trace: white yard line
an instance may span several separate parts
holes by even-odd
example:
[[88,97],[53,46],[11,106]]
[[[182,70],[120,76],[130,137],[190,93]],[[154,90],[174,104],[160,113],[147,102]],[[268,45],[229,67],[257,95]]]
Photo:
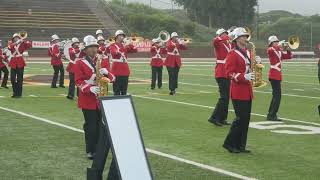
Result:
[[[178,157],[174,155],[165,153],[155,150],[147,148],[146,147],[146,151],[152,154],[158,155],[159,156],[164,157],[177,161],[181,162],[198,167],[204,169],[219,173],[240,179],[247,180],[255,180],[255,178],[253,178],[245,176],[229,171],[215,167],[204,164],[189,160]],[[77,132],[84,133],[84,131],[80,129],[76,128],[60,123],[36,116],[23,112],[14,110],[9,108],[3,107],[0,106],[0,109],[27,117],[40,121],[57,126],[67,129]]]
[[[185,105],[190,106],[205,108],[209,109],[213,109],[215,107],[210,106],[202,105],[191,103],[189,103],[181,101],[170,100],[166,99],[156,98],[144,96],[138,95],[131,95],[134,97],[145,99],[160,101],[172,103]],[[313,125],[320,126],[320,123],[308,122],[300,120],[291,119],[282,117],[279,117],[282,119],[287,121],[303,123],[304,124],[309,124]],[[266,115],[255,113],[251,113],[251,115],[263,117],[267,117]],[[234,112],[234,110],[230,109],[227,111]]]

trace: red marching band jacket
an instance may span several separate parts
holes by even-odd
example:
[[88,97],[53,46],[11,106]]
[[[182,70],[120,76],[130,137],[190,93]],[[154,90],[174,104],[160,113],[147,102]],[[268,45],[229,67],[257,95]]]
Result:
[[79,58],[81,58],[85,56],[85,53],[82,51],[81,51],[79,47],[74,48],[72,47],[69,48],[69,53],[70,59],[67,67],[66,70],[67,71],[70,73],[74,73],[74,67],[76,63],[76,59]]
[[228,42],[230,39],[228,35],[224,35],[226,36],[219,36],[213,39],[212,43],[215,51],[216,58],[215,77],[218,78],[226,78],[228,77],[225,71],[225,66],[227,54],[231,51],[232,47],[231,43]]
[[166,49],[161,47],[152,46],[150,50],[151,56],[152,54],[151,61],[150,65],[154,67],[162,67],[164,63],[163,64],[163,59],[162,59],[167,53]]
[[25,60],[24,60],[23,56],[23,52],[32,47],[32,42],[30,41],[23,41],[19,44],[17,44],[13,43],[8,46],[9,50],[11,51],[12,57],[9,63],[9,66],[14,69],[18,68],[22,68],[26,66]]
[[[231,78],[230,95],[231,99],[238,100],[252,100],[253,98],[253,92],[252,85],[251,81],[246,80],[244,76],[246,74],[250,72],[250,63],[251,65],[250,59],[246,58],[246,56],[241,53],[240,50],[234,49],[229,52],[226,58],[226,65],[225,63],[226,74]],[[250,52],[246,50],[244,52],[246,53],[249,58],[250,58]]]
[[187,48],[187,46],[183,44],[174,43],[172,40],[169,40],[167,43],[167,56],[165,61],[165,65],[168,67],[180,67],[182,63],[181,64],[181,60],[180,51],[182,50],[186,50]]
[[112,67],[111,72],[116,76],[128,76],[130,75],[130,71],[127,59],[127,54],[130,53],[136,53],[137,51],[137,49],[131,44],[124,46],[123,44],[119,43],[114,43],[110,45],[110,50],[112,63]]
[[54,43],[53,45],[52,43],[48,50],[48,54],[51,58],[51,65],[54,66],[62,65],[63,64],[61,59],[62,55],[62,52],[60,52],[59,45],[58,43]]
[[[90,57],[85,57],[81,58],[78,58],[74,67],[75,79],[76,86],[80,88],[79,89],[78,107],[82,109],[92,110],[96,110],[99,109],[99,103],[95,94],[90,91],[90,87],[95,86],[96,86],[96,73],[100,73],[98,72],[94,72],[96,71],[95,67],[90,64],[90,63],[85,59]],[[101,68],[105,68],[109,71],[108,78],[109,78],[111,82],[115,81],[115,77],[109,70],[110,70],[109,65],[109,60],[105,58],[101,60]],[[96,57],[92,60],[94,64],[95,63],[97,57]]]
[[105,55],[106,56],[110,56],[110,46],[109,45],[107,46],[104,44],[100,45],[99,45],[98,49],[98,53],[101,54]]
[[8,63],[7,56],[3,54],[2,49],[0,49],[0,68],[2,68],[6,66],[6,63]]
[[292,51],[282,51],[280,47],[269,47],[267,50],[268,55],[270,63],[269,78],[269,79],[276,80],[282,80],[282,74],[281,70],[282,66],[282,60],[287,60],[292,58],[293,56],[291,52]]

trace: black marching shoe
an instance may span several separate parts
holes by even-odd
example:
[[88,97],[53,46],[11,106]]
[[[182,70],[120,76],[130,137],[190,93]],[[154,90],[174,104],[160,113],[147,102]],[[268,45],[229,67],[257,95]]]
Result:
[[251,150],[247,149],[240,149],[240,152],[243,153],[251,153]]
[[274,117],[268,115],[267,118],[268,121],[280,121],[282,120],[278,118],[276,114]]
[[1,88],[9,89],[8,88],[8,86],[1,86]]
[[175,91],[172,91],[168,94],[173,96],[177,93]]
[[226,121],[222,121],[221,124],[224,125],[230,125],[230,123],[229,122],[225,120]]
[[155,90],[155,88],[153,87],[151,87],[151,90]]
[[61,88],[65,88],[65,86],[63,85],[58,86]]
[[71,100],[75,99],[73,97],[67,96],[66,97],[67,99]]
[[57,88],[57,86],[51,86],[51,88]]
[[95,155],[95,153],[93,153],[89,152],[88,154],[87,152],[87,157],[89,160],[93,160],[93,159]]
[[220,127],[221,126],[222,126],[224,125],[216,120],[210,118],[209,120],[208,118],[208,122]]
[[229,146],[224,144],[223,147],[224,148],[227,150],[231,153],[240,153],[241,151],[239,149],[233,148]]

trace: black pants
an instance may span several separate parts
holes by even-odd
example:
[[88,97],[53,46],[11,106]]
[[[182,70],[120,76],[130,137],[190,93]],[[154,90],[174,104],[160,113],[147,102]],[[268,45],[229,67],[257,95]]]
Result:
[[13,96],[22,96],[23,77],[24,72],[24,68],[18,68],[18,67],[15,69],[11,68],[10,75],[11,81],[13,92]]
[[279,80],[271,80],[270,78],[269,82],[270,81],[272,88],[272,99],[269,107],[268,116],[268,120],[269,118],[271,119],[275,118],[279,109],[281,100],[281,81]]
[[180,67],[167,67],[169,78],[169,90],[171,91],[175,91],[176,88],[178,88],[178,78]]
[[83,114],[84,116],[85,122],[83,126],[84,131],[85,135],[86,152],[89,153],[95,153],[96,151],[96,146],[98,141],[100,128],[101,122],[101,114],[99,110],[90,110],[82,109]]
[[114,95],[126,95],[127,93],[128,86],[128,82],[129,76],[116,76],[116,79],[114,83],[113,84],[113,89]]
[[74,73],[69,73],[69,84],[68,97],[74,98],[72,97],[74,97],[75,87],[75,78],[74,80],[75,76],[74,78]]
[[248,130],[250,119],[252,101],[232,100],[236,116],[236,117],[232,124],[229,132],[225,140],[224,145],[232,148],[240,150],[244,150],[246,147]]
[[64,86],[64,69],[63,65],[56,65],[58,66],[53,66],[54,72],[52,82],[51,87],[56,87],[56,84],[58,79],[59,71],[60,73],[59,86]]
[[[108,138],[108,134],[106,127],[102,124],[100,128],[100,132],[99,141],[98,141],[96,154],[94,157],[93,162],[91,168],[87,168],[87,180],[102,180],[102,177],[104,168],[109,151],[111,148],[111,144]],[[112,160],[108,175],[108,180],[118,180],[119,178],[115,160],[113,158]]]
[[[9,72],[6,66],[5,66],[1,68],[0,69],[0,73],[3,72],[4,74],[4,78],[3,76],[1,87],[6,87],[7,85],[8,78]],[[1,74],[0,77],[1,79]]]
[[218,83],[219,89],[220,97],[210,118],[210,120],[214,120],[220,122],[227,120],[228,114],[229,99],[230,87],[230,80],[226,78],[216,78],[216,82]]
[[161,88],[162,86],[162,75],[163,67],[160,67],[152,66],[152,76],[151,81],[152,79],[151,84],[151,88],[154,89],[156,85],[156,81],[158,81],[158,88]]

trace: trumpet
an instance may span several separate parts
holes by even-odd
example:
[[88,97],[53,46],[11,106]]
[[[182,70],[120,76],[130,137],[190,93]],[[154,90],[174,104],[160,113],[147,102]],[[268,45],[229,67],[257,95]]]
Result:
[[298,49],[300,45],[300,38],[297,36],[290,36],[288,39],[288,41],[284,41],[284,40],[279,42],[280,46],[287,50],[289,49],[292,50]]
[[109,37],[107,40],[108,43],[110,44],[115,43],[115,37]]
[[19,34],[20,39],[26,39],[28,35],[29,34],[25,31],[21,31],[17,34]]

